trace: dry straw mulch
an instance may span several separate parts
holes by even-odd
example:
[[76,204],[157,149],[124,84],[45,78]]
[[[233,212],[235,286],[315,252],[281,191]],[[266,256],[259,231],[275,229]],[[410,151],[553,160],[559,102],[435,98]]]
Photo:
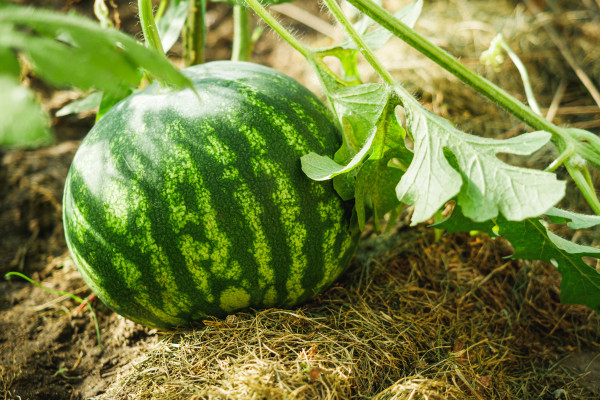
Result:
[[429,231],[421,229],[414,231],[402,230],[392,235],[365,241],[358,259],[341,281],[313,302],[294,310],[275,309],[237,314],[224,320],[206,321],[204,326],[194,330],[166,334],[138,360],[122,371],[101,399],[517,399],[596,399],[600,396],[599,361],[590,359],[582,365],[580,348],[589,356],[599,352],[600,318],[586,307],[560,305],[559,300],[559,275],[553,267],[545,264],[515,261],[503,257],[511,252],[506,244],[485,236],[451,235],[436,242]]

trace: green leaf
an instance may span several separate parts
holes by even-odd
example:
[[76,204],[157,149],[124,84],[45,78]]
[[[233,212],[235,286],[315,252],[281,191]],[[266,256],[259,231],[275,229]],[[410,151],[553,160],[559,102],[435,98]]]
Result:
[[378,232],[382,230],[379,225],[379,220],[386,214],[401,205],[395,195],[394,188],[402,177],[404,171],[400,169],[389,167],[383,160],[378,161],[368,159],[361,167],[357,175],[356,181],[355,204],[360,229],[363,230],[366,222],[366,216],[365,205],[369,205],[373,212],[375,228]]
[[553,223],[567,223],[567,227],[568,226],[573,229],[586,229],[590,228],[594,226],[600,225],[600,216],[594,215],[586,215],[573,212],[556,208],[552,208],[544,213]]
[[0,74],[8,75],[18,79],[21,71],[21,68],[18,60],[14,52],[9,48],[4,47],[0,47]]
[[144,46],[131,37],[112,28],[104,27],[86,18],[73,14],[66,15],[44,10],[35,10],[31,8],[5,7],[0,15],[0,47],[7,47],[23,52],[32,63],[37,74],[50,83],[56,85],[73,85],[85,90],[93,88],[107,92],[121,93],[123,89],[137,86],[141,77],[140,68],[144,68],[161,81],[177,87],[191,87],[190,81],[168,62],[165,56]]
[[158,20],[156,22],[157,27],[161,41],[162,47],[166,53],[177,41],[181,33],[188,15],[190,0],[170,0],[169,5],[163,16]]
[[35,99],[34,94],[31,90],[20,85],[18,81],[11,76],[0,75],[0,115],[0,146],[4,147],[27,148],[31,148],[49,144],[54,140],[49,128],[49,119]]
[[347,50],[337,47],[320,53],[320,57],[332,56],[338,59],[341,64],[341,71],[342,75],[341,77],[345,82],[346,85],[358,85],[363,83],[358,70],[358,57],[360,53],[356,50]]
[[395,110],[397,103],[397,99],[391,98],[382,113],[377,124],[376,136],[373,142],[371,154],[358,171],[356,179],[355,192],[355,204],[360,230],[364,229],[366,218],[365,205],[372,207],[375,227],[376,231],[381,231],[379,220],[383,216],[401,205],[395,193],[395,189],[405,170],[390,166],[390,161],[394,158],[398,159],[402,165],[408,166],[412,160],[412,153],[404,145],[405,132],[396,119]]
[[[475,221],[484,221],[494,218],[500,213],[510,220],[521,220],[542,214],[556,204],[565,194],[565,183],[557,180],[553,173],[511,166],[499,160],[495,154],[506,153],[525,155],[534,152],[550,140],[550,134],[543,132],[535,132],[504,140],[489,139],[466,134],[453,127],[449,122],[425,109],[414,100],[406,98],[407,127],[414,138],[414,159],[396,189],[399,201],[416,206],[412,219],[413,225],[428,219],[449,200],[457,196],[457,202],[467,217]],[[453,168],[444,153],[451,153],[458,169]]]
[[[582,257],[600,258],[600,249],[576,244],[565,239],[548,230],[543,223],[543,219],[539,217],[529,218],[522,221],[509,221],[501,216],[494,221],[475,222],[463,215],[461,208],[456,206],[451,216],[433,226],[440,229],[446,229],[449,233],[475,230],[484,231],[494,236],[499,235],[505,238],[512,244],[514,251],[510,258],[519,259],[541,260],[552,264],[557,267],[562,277],[561,286],[561,302],[568,304],[583,304],[600,313],[600,273],[583,261]],[[582,227],[589,227],[591,223],[598,224],[597,218],[589,218],[578,214],[552,208],[548,213],[559,222],[575,221],[575,226]]]
[[370,149],[376,134],[377,128],[376,123],[386,105],[389,95],[383,86],[376,84],[365,84],[347,87],[330,84],[325,87],[335,113],[340,120],[343,128],[344,142],[341,152],[336,153],[336,158],[347,162],[342,165],[327,157],[312,153],[302,157],[302,168],[306,175],[315,180],[326,180],[350,171],[356,167],[365,157]]
[[57,117],[61,117],[73,114],[77,114],[81,112],[91,110],[99,106],[103,96],[103,92],[94,92],[84,98],[73,101],[64,106],[58,110],[57,110],[55,114]]
[[128,88],[124,88],[119,92],[103,93],[102,99],[101,99],[98,112],[96,116],[96,121],[98,121],[106,112],[120,101],[131,94],[132,90]]
[[314,180],[321,181],[330,179],[336,176],[350,171],[356,167],[365,157],[370,149],[376,134],[376,127],[371,129],[370,134],[363,146],[358,153],[357,152],[347,165],[340,165],[330,158],[326,156],[322,156],[312,152],[302,157],[301,160],[302,168],[305,174],[310,178]]
[[375,125],[389,97],[388,91],[381,84],[361,84],[353,86],[348,86],[348,82],[341,81],[322,61],[322,57],[316,57],[308,60],[316,71],[326,95],[330,102],[332,109],[342,128],[343,138],[342,146],[336,153],[333,159],[312,153],[307,154],[301,159],[303,171],[309,176],[320,180],[333,178],[334,190],[345,200],[353,199],[355,192],[354,174],[345,172],[351,172],[366,155],[369,150],[375,134]]
[[335,86],[329,86],[325,92],[330,100],[333,109],[342,126],[344,134],[344,146],[345,150],[340,154],[336,156],[336,160],[346,161],[354,156],[364,145],[372,135],[372,130],[387,104],[390,95],[383,85],[368,83],[349,87]]
[[600,313],[600,273],[583,261],[582,257],[600,258],[600,250],[592,247],[579,245],[562,238],[550,231],[541,223],[539,218],[531,218],[518,222],[508,221],[500,216],[497,222],[500,229],[499,234],[511,242],[515,251],[511,258],[542,260],[553,264],[558,267],[559,272],[562,276],[560,297],[562,302],[568,304],[583,304]]
[[431,227],[446,230],[447,233],[452,233],[476,231],[486,232],[493,237],[497,236],[497,232],[494,231],[495,223],[491,220],[476,222],[466,217],[462,212],[460,206],[456,205],[451,215],[442,221],[432,224]]

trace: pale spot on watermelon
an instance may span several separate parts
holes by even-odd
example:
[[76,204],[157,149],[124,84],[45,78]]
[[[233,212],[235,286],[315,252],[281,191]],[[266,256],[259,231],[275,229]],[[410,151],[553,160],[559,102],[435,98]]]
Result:
[[220,308],[229,313],[235,310],[246,308],[250,305],[250,294],[245,290],[241,288],[237,287],[229,287],[222,292],[220,298]]

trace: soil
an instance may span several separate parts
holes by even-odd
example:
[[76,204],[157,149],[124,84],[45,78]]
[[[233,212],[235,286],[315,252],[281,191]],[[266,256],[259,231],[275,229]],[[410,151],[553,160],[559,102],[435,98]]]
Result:
[[[91,297],[91,293],[81,278],[69,256],[63,234],[61,217],[63,184],[72,158],[81,140],[94,124],[94,113],[83,114],[52,119],[57,141],[55,146],[31,151],[13,150],[0,152],[0,277],[11,271],[23,273],[54,292],[50,292],[21,279],[0,280],[0,399],[86,399],[104,392],[119,370],[140,355],[141,351],[159,340],[159,333],[122,318]],[[316,87],[314,79],[305,78],[307,69],[299,56],[282,50],[272,33],[254,49],[257,62],[274,65],[312,88]],[[229,10],[225,3],[212,3],[209,13],[210,31],[207,60],[228,58],[232,26]],[[600,369],[596,354],[577,348],[564,363],[573,369],[585,371],[586,384],[593,390],[600,390]],[[36,88],[50,114],[81,94],[76,92],[49,88],[30,75],[26,82]],[[16,1],[59,10],[73,9],[90,16],[92,1],[41,1]],[[118,7],[122,30],[134,35],[140,34],[130,2],[121,2]],[[94,321],[89,310],[66,293],[91,300],[100,334],[100,349]],[[295,25],[297,32],[306,37],[312,33],[302,25]],[[173,53],[181,51],[175,46]]]

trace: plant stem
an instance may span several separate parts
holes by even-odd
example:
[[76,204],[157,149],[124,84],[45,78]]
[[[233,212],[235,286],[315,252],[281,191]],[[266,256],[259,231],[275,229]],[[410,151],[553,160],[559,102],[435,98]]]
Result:
[[246,2],[260,18],[274,30],[287,42],[305,57],[310,60],[314,59],[314,57],[311,50],[305,46],[299,41],[285,28],[262,6],[258,0],[245,0]]
[[161,19],[163,15],[167,5],[167,0],[161,0],[161,1],[156,12],[154,16],[156,22],[157,21]]
[[232,51],[232,55],[231,59],[234,61],[249,61],[251,57],[252,47],[251,35],[252,33],[249,19],[249,14],[245,6],[238,5],[233,5],[234,31]]
[[151,0],[138,0],[138,11],[143,34],[148,47],[152,48],[158,51],[159,53],[164,54],[164,52],[155,22],[153,13]]
[[491,100],[495,102],[520,119],[536,129],[548,131],[553,135],[553,139],[561,151],[565,146],[565,137],[558,127],[541,116],[536,114],[528,107],[496,85],[471,71],[448,53],[433,44],[396,18],[376,3],[368,0],[348,0],[348,2],[382,26],[433,61]]
[[346,32],[358,46],[360,52],[367,61],[376,71],[386,85],[391,86],[396,85],[396,81],[386,69],[382,65],[368,46],[364,41],[362,37],[354,28],[350,22],[345,16],[338,3],[334,0],[324,0],[327,6],[334,16],[337,21],[341,24]]
[[189,11],[183,36],[183,41],[185,65],[188,66],[199,64],[204,62],[204,51],[206,40],[206,27],[205,22],[206,4],[206,0],[191,0],[189,4]]
[[531,85],[528,72],[526,68],[520,59],[517,55],[502,38],[500,45],[509,56],[513,62],[519,72],[521,76],[528,103],[532,110],[538,115],[542,115],[538,104],[535,98]]
[[569,147],[558,156],[544,171],[549,172],[553,172],[561,165],[572,156],[575,152],[575,151],[574,147]]
[[600,202],[596,194],[593,186],[590,181],[589,172],[585,166],[581,167],[576,166],[569,160],[564,163],[568,172],[573,179],[577,186],[592,209],[597,215],[600,215]]

